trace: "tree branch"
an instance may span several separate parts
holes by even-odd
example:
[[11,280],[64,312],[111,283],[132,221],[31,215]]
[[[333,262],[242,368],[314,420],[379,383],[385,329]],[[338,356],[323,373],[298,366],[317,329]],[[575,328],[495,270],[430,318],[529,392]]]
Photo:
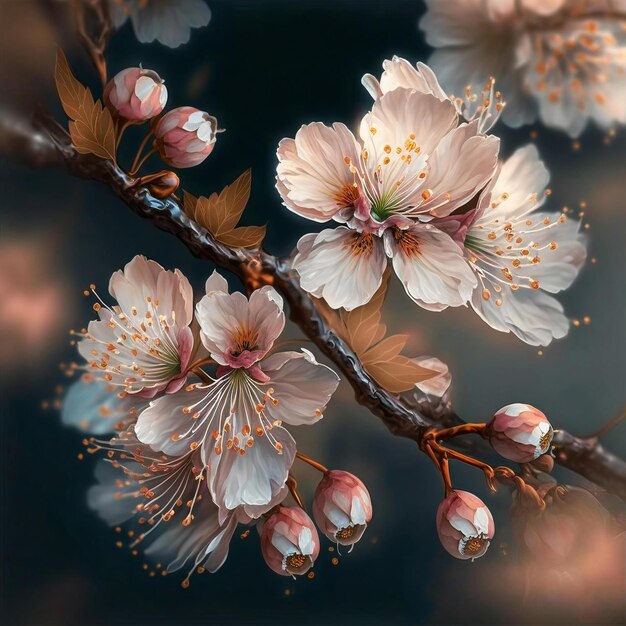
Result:
[[[425,432],[433,428],[445,428],[465,423],[452,409],[448,400],[430,397],[416,390],[411,396],[397,396],[381,388],[365,370],[349,345],[334,333],[317,304],[317,300],[302,289],[291,267],[290,260],[273,256],[262,250],[234,250],[213,239],[211,235],[187,216],[174,199],[160,200],[150,195],[148,190],[137,185],[137,180],[128,176],[112,162],[76,152],[65,130],[49,117],[39,115],[32,124],[3,118],[0,122],[0,154],[35,167],[59,165],[76,177],[103,182],[130,208],[141,217],[151,219],[158,228],[171,233],[184,243],[193,254],[237,275],[249,291],[265,284],[272,284],[288,302],[290,318],[338,368],[354,390],[357,401],[379,417],[392,433],[420,443]],[[626,462],[605,450],[595,439],[582,439],[560,430],[555,436],[556,462],[626,500]],[[481,440],[476,445],[485,445]]]

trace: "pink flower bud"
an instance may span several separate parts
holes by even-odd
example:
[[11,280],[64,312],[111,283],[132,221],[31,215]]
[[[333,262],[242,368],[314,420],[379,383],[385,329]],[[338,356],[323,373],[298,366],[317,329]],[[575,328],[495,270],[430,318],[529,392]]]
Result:
[[520,463],[529,462],[548,452],[553,436],[553,430],[545,415],[537,409],[529,405],[520,403],[515,403],[506,406],[497,411],[488,427],[488,435],[491,444],[496,451],[505,458]]
[[465,560],[478,558],[484,555],[495,532],[494,522],[491,513],[482,500],[468,492],[460,490],[453,490],[441,503],[437,512],[437,529],[440,540],[444,548],[454,557]]
[[156,144],[164,162],[176,168],[184,168],[196,166],[204,161],[212,151],[216,140],[217,119],[207,113],[192,107],[184,106],[172,110],[165,114],[157,123],[154,130],[156,138]]
[[365,486],[359,478],[347,472],[339,470],[334,470],[326,473],[320,482],[316,490],[313,503],[313,515],[316,523],[324,535],[332,541],[342,545],[352,545],[359,541],[372,517],[372,506],[370,496]]
[[168,93],[163,81],[156,72],[139,68],[128,68],[118,73],[107,85],[104,92],[104,100],[107,106],[120,116],[128,120],[141,121],[150,119],[160,114],[166,104]]
[[264,521],[261,531],[261,548],[263,556],[268,566],[275,572],[281,575],[301,575],[306,573],[312,566],[319,553],[320,546],[318,533],[310,517],[300,507],[284,507],[280,506]]

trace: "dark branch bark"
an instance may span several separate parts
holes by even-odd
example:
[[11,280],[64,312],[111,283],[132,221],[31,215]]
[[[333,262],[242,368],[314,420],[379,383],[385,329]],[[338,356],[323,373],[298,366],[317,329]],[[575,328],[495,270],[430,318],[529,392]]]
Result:
[[[33,166],[60,165],[76,177],[103,182],[128,206],[141,217],[151,219],[158,228],[171,233],[184,243],[195,256],[212,261],[216,265],[237,275],[249,291],[263,284],[271,284],[283,295],[289,306],[290,318],[336,366],[353,388],[357,401],[379,417],[394,435],[405,437],[419,443],[427,429],[450,427],[464,422],[452,409],[448,401],[427,396],[417,391],[410,397],[399,397],[382,389],[363,368],[358,358],[347,344],[333,332],[313,298],[302,290],[291,268],[289,259],[278,258],[263,251],[234,250],[218,242],[187,216],[173,199],[157,200],[113,163],[88,155],[81,155],[75,151],[65,130],[49,118],[40,116],[33,124],[8,122],[3,118],[0,124],[0,154]],[[579,438],[560,430],[555,437],[557,462],[601,487],[626,499],[626,462],[605,450],[596,440]]]

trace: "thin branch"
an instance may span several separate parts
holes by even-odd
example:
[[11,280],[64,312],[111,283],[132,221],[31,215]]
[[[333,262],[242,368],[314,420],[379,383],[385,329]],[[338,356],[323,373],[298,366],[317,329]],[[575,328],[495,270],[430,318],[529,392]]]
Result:
[[[193,254],[237,275],[249,291],[269,283],[282,294],[289,306],[290,318],[335,365],[354,389],[356,400],[377,416],[394,435],[405,437],[419,443],[426,432],[433,428],[441,429],[461,425],[465,423],[452,409],[448,401],[427,396],[417,390],[408,398],[391,394],[379,386],[365,370],[350,346],[335,334],[318,308],[317,301],[302,289],[291,267],[290,260],[273,256],[262,250],[253,251],[232,249],[217,241],[184,213],[179,204],[171,199],[157,200],[114,164],[90,155],[81,155],[75,151],[65,130],[49,117],[38,116],[33,125],[0,123],[0,148],[7,157],[29,163],[33,166],[59,165],[75,176],[104,183],[135,213],[151,220],[160,229],[171,233],[184,243]],[[561,430],[555,435],[556,457],[557,462],[601,487],[626,499],[626,462],[605,450],[597,441],[581,439]]]

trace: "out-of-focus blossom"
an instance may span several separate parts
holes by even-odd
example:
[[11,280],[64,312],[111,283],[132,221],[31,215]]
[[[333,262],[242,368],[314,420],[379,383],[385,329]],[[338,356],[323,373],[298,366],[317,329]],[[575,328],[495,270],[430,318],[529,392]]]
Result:
[[437,529],[440,540],[446,551],[456,558],[464,560],[479,558],[485,554],[495,533],[495,526],[491,513],[482,500],[468,492],[460,490],[453,490],[441,503],[437,512]]
[[302,287],[317,297],[323,297],[331,307],[351,310],[368,302],[380,286],[389,258],[408,295],[421,306],[433,310],[465,304],[471,296],[477,280],[463,259],[462,252],[449,236],[427,222],[449,215],[470,200],[488,184],[496,169],[499,139],[480,133],[478,121],[463,123],[453,103],[427,91],[399,87],[380,96],[361,122],[358,141],[344,125],[336,123],[330,128],[318,122],[303,126],[293,139],[283,139],[278,146],[277,188],[287,208],[304,217],[319,222],[334,220],[347,225],[301,237],[293,265],[299,274]]
[[125,392],[116,387],[89,373],[85,373],[70,386],[62,402],[61,414],[62,422],[66,425],[75,427],[84,432],[94,435],[100,435],[113,432],[117,428],[123,428],[136,420],[138,413],[149,404],[147,400]]
[[598,540],[608,534],[610,517],[609,513],[591,493],[584,489],[567,485],[554,485],[548,484],[540,490],[546,504],[543,510],[513,510],[513,522],[521,550],[540,567],[547,564],[558,570],[566,569]]
[[34,368],[62,337],[66,327],[68,302],[70,298],[61,268],[55,262],[56,258],[45,244],[35,238],[20,238],[13,234],[12,241],[4,240],[0,242],[0,364],[4,371],[3,382],[11,381],[13,373],[20,376],[24,368]]
[[452,376],[447,365],[438,358],[429,356],[423,356],[411,359],[422,367],[439,373],[438,374],[421,382],[416,383],[416,387],[424,393],[439,398],[443,397],[450,387],[452,380]]
[[612,0],[427,0],[428,10],[420,24],[428,43],[437,49],[429,60],[444,88],[455,95],[464,94],[467,85],[481,85],[493,75],[508,101],[502,119],[513,127],[535,121],[538,117],[547,125],[562,129],[574,137],[578,136],[591,119],[605,129],[614,124],[626,122],[626,21],[622,6]]
[[158,120],[154,130],[156,139],[155,143],[164,162],[171,166],[178,168],[186,168],[195,166],[203,162],[213,150],[216,141],[217,125],[217,119],[207,113],[188,106],[183,106],[169,111]]
[[414,67],[405,59],[395,56],[390,60],[384,60],[383,65],[383,72],[379,81],[372,74],[367,74],[362,78],[362,83],[374,99],[378,99],[384,94],[399,88],[413,89],[425,93],[429,93],[443,101],[452,101],[460,115],[468,122],[477,120],[479,133],[486,133],[494,126],[498,119],[504,106],[501,93],[495,90],[495,82],[493,78],[486,82],[484,90],[478,94],[472,93],[471,89],[465,89],[462,96],[450,98],[442,88],[431,68],[419,61]]
[[476,210],[438,222],[439,228],[446,229],[464,246],[465,255],[479,282],[471,299],[471,305],[479,316],[494,329],[504,332],[511,332],[527,343],[534,345],[548,345],[553,339],[565,336],[569,329],[569,323],[559,302],[550,295],[571,286],[586,258],[586,248],[576,220],[568,220],[565,214],[538,211],[545,199],[549,175],[534,146],[527,146],[518,150],[504,162],[488,188],[482,193]]
[[549,451],[553,435],[552,426],[544,414],[536,408],[526,404],[514,403],[503,407],[497,411],[488,425],[489,442],[499,454],[508,459],[520,463],[526,463],[534,460]]
[[124,441],[116,443],[132,452],[133,461],[100,462],[96,470],[97,483],[88,493],[88,504],[112,527],[128,522],[134,525],[128,534],[131,539],[128,546],[132,551],[145,546],[145,554],[156,563],[163,563],[168,574],[186,567],[187,575],[182,585],[187,587],[190,576],[201,567],[212,573],[222,566],[228,555],[230,541],[238,523],[248,524],[251,520],[242,510],[231,511],[219,521],[218,509],[212,501],[204,483],[202,470],[196,454],[188,454],[176,459],[156,454],[130,436]]
[[144,443],[174,457],[196,449],[207,472],[207,484],[222,516],[239,507],[252,517],[257,517],[284,487],[296,450],[294,440],[282,424],[311,424],[322,418],[322,412],[337,386],[339,378],[331,369],[318,363],[309,351],[268,353],[284,326],[283,302],[277,292],[269,286],[254,291],[248,300],[242,293],[229,294],[226,280],[215,272],[206,283],[206,294],[196,306],[196,316],[200,326],[202,342],[218,366],[214,379],[207,383],[189,385],[179,393],[159,398],[140,414],[135,429],[138,438]]
[[143,43],[149,43],[155,40],[169,47],[174,48],[189,41],[192,28],[198,28],[206,26],[210,22],[211,12],[204,0],[108,0],[110,14],[116,28],[121,27],[129,17],[137,39]]
[[372,505],[370,495],[362,481],[351,473],[339,470],[332,470],[325,474],[316,489],[313,504],[313,514],[316,524],[326,537],[339,544],[347,546],[352,545],[360,540],[372,517]]
[[262,553],[266,563],[273,571],[281,575],[292,576],[305,574],[313,565],[319,553],[320,545],[318,533],[312,521],[305,511],[298,507],[284,507],[280,506],[261,523],[260,533]]
[[137,255],[124,269],[113,274],[109,284],[109,292],[119,303],[111,308],[96,303],[95,307],[99,312],[100,320],[92,321],[78,346],[80,354],[87,360],[89,369],[93,374],[131,394],[140,394],[144,397],[153,397],[161,391],[175,392],[184,385],[187,366],[190,362],[194,346],[194,340],[190,325],[193,315],[193,292],[187,279],[179,270],[167,271],[157,263]]
[[161,113],[167,101],[168,94],[164,82],[156,72],[140,68],[128,68],[115,75],[106,86],[104,92],[104,99],[107,106],[120,116],[128,120],[139,121],[149,120]]

